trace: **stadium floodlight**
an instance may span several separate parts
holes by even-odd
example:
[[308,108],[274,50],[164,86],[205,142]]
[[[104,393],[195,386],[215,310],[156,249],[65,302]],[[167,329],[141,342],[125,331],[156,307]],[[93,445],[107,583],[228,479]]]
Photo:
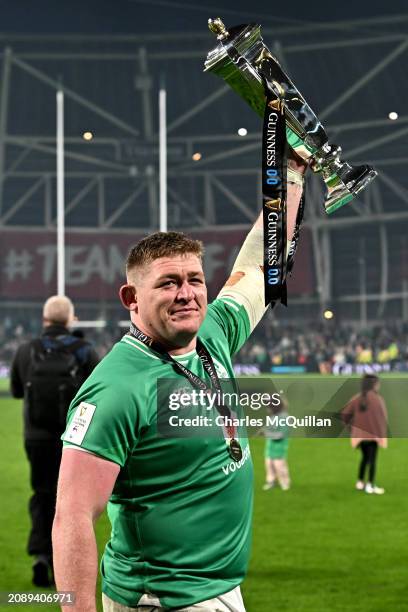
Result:
[[391,111],[388,115],[389,119],[393,121],[397,120],[399,115],[398,114],[397,112],[393,111]]

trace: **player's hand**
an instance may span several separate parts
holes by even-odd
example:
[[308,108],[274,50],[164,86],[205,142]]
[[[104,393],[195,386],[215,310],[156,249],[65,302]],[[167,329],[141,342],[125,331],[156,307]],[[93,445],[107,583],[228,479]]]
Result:
[[305,173],[309,166],[308,162],[304,160],[290,147],[288,147],[287,160],[288,166],[293,170],[303,175]]

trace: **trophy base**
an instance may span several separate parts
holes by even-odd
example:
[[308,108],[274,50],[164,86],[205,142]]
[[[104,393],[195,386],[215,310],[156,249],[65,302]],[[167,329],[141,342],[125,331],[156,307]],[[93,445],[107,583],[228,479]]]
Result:
[[377,172],[372,167],[366,165],[349,167],[349,170],[342,176],[336,173],[324,180],[327,188],[327,193],[324,205],[327,214],[331,214],[354,198],[361,191],[377,176]]

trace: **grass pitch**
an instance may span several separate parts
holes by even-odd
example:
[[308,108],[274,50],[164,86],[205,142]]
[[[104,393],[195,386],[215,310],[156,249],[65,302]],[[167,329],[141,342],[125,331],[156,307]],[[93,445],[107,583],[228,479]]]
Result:
[[[292,439],[289,450],[289,461],[293,488],[286,493],[276,489],[265,492],[261,490],[264,479],[263,462],[263,439],[253,439],[251,445],[255,468],[255,503],[252,557],[248,576],[242,587],[248,612],[325,612],[340,611],[361,612],[408,611],[407,585],[408,581],[408,505],[407,494],[408,442],[404,439],[391,439],[388,451],[379,451],[378,483],[386,488],[385,496],[368,495],[353,490],[359,454],[351,449],[348,440]],[[2,396],[0,402],[3,436],[0,448],[0,465],[2,476],[0,483],[0,591],[44,591],[31,585],[31,560],[25,552],[29,523],[27,506],[30,494],[28,466],[23,449],[21,403]],[[100,552],[109,533],[108,521],[104,515],[96,526]],[[13,609],[33,612],[40,609],[59,610],[57,606],[14,605]],[[12,609],[7,605],[0,605],[1,612]]]

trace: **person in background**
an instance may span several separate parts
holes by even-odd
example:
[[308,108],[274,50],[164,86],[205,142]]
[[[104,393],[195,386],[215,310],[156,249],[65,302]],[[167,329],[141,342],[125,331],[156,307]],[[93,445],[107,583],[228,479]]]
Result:
[[383,494],[386,490],[375,485],[376,466],[378,447],[387,448],[387,410],[383,397],[379,394],[380,382],[377,376],[369,374],[362,377],[361,392],[352,398],[342,411],[342,417],[345,423],[351,426],[351,443],[353,448],[360,448],[362,455],[358,473],[358,479],[355,486],[357,490],[364,491],[369,494]]
[[268,415],[272,418],[277,417],[276,424],[266,425],[264,429],[265,441],[265,465],[266,479],[262,490],[269,490],[278,482],[283,491],[289,490],[290,486],[290,478],[288,465],[287,461],[288,447],[289,442],[288,437],[288,427],[285,422],[288,415],[287,408],[285,401],[281,398],[280,404],[275,407],[268,407]]
[[361,343],[363,344],[357,346],[356,349],[356,363],[363,364],[371,364],[373,361],[373,352],[371,346],[365,343]]
[[62,444],[60,437],[65,427],[66,414],[70,403],[76,392],[92,371],[100,359],[89,343],[72,335],[68,329],[75,321],[74,308],[70,299],[64,296],[52,296],[45,303],[43,309],[43,332],[41,337],[20,345],[16,352],[11,366],[10,377],[11,394],[16,398],[24,398],[24,440],[26,453],[30,464],[31,485],[33,492],[29,505],[31,520],[31,529],[28,542],[28,553],[34,557],[33,570],[33,583],[37,586],[48,587],[53,583],[52,570],[52,552],[51,533],[55,507],[58,474],[62,450]]

